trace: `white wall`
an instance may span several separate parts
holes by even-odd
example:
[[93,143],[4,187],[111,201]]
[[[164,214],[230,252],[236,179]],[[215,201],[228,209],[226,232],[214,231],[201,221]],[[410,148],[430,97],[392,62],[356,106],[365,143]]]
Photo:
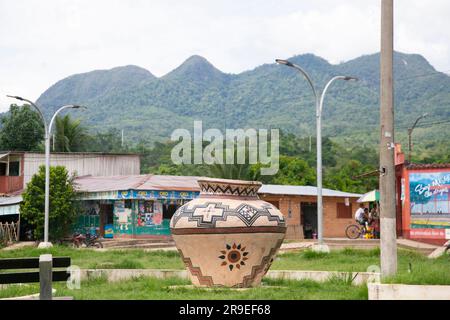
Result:
[[[89,153],[73,153],[59,154],[51,154],[51,166],[61,165],[66,167],[70,174],[75,173],[79,176],[87,175],[100,176],[123,175],[133,175],[140,174],[140,160],[138,155],[112,155]],[[37,172],[40,166],[45,164],[45,154],[39,153],[24,153],[24,188],[31,179],[33,175]]]

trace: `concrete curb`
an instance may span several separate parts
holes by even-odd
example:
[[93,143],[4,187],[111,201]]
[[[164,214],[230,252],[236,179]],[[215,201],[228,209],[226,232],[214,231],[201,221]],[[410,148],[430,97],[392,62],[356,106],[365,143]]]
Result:
[[[275,279],[298,280],[311,280],[321,282],[327,281],[331,278],[336,278],[344,280],[351,279],[353,285],[360,285],[371,281],[380,282],[380,273],[362,272],[342,272],[320,271],[308,271],[286,270],[271,270],[266,274],[265,278]],[[111,282],[130,279],[143,276],[148,277],[153,277],[163,279],[174,277],[185,279],[189,279],[189,276],[186,270],[160,269],[81,269],[81,280],[87,280],[100,277],[104,277]]]
[[368,296],[369,300],[450,300],[450,286],[442,285],[416,285],[392,284],[368,283]]
[[370,282],[380,282],[380,274],[371,272],[347,272],[325,271],[313,271],[281,270],[272,270],[267,273],[265,277],[273,279],[300,280],[311,280],[319,282],[324,282],[331,279],[340,279],[344,281],[348,281],[351,279],[353,285],[359,285],[364,284]]

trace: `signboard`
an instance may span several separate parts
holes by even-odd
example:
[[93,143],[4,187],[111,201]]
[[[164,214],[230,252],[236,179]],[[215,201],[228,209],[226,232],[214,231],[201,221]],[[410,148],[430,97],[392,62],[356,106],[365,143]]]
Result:
[[132,213],[130,208],[125,208],[125,204],[123,200],[121,201],[115,201],[114,206],[114,214],[116,218],[116,222],[118,231],[120,233],[130,233],[131,231],[130,224],[131,226],[131,213]]
[[[410,208],[411,219],[410,226],[411,231],[409,236],[419,238],[444,238],[446,233],[445,229],[450,228],[450,203],[449,199],[450,181],[450,172],[411,172],[409,175],[409,186]],[[441,229],[432,231],[429,229]]]
[[199,196],[199,192],[189,191],[169,191],[147,190],[128,190],[124,191],[117,191],[117,199],[141,199],[145,200],[166,199],[174,200],[183,199],[193,199]]
[[108,224],[104,226],[104,238],[113,238],[114,234],[114,228],[112,224]]
[[162,221],[162,210],[159,210],[161,204],[152,200],[139,200],[138,205],[138,226],[150,227],[154,226],[161,225]]

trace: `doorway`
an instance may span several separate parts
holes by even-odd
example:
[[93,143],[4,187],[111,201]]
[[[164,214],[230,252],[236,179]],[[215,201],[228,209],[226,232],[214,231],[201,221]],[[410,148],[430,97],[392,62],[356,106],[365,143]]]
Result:
[[100,204],[100,220],[99,231],[101,236],[104,237],[105,235],[105,226],[112,225],[113,225],[113,204]]
[[170,220],[178,208],[178,207],[180,207],[175,204],[164,204],[163,207],[163,219],[166,219]]
[[317,219],[317,203],[313,202],[302,202],[301,205],[301,220],[303,225],[304,237],[306,239],[312,239],[314,238],[314,234],[317,235],[317,228],[318,224]]

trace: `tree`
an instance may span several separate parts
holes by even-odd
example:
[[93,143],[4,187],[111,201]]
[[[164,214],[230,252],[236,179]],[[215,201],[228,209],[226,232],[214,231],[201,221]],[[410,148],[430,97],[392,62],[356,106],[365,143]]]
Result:
[[128,151],[126,147],[122,149],[121,142],[121,133],[119,129],[115,128],[110,128],[105,132],[98,132],[89,137],[89,141],[87,143],[86,151],[93,152],[124,152]]
[[69,152],[84,151],[85,143],[86,145],[87,133],[86,128],[82,126],[80,120],[72,120],[69,114],[68,114],[63,117],[57,116],[56,119],[55,141],[54,142],[55,147],[55,151],[62,152]]
[[375,171],[376,168],[369,165],[363,165],[359,160],[348,160],[345,164],[338,168],[332,168],[324,173],[324,187],[349,192],[364,193],[378,188],[378,175],[356,178],[356,176]]
[[293,157],[289,156],[285,156],[281,155],[279,161],[279,170],[276,175],[270,176],[266,176],[260,175],[261,164],[253,165],[251,169],[252,175],[255,179],[260,181],[264,183],[275,184],[279,184],[286,185],[284,184],[297,185],[315,185],[316,181],[316,176],[315,169],[311,168],[306,161],[300,158]]
[[28,105],[19,106],[13,103],[10,107],[9,113],[1,119],[2,127],[0,130],[0,147],[4,150],[29,151],[34,151],[38,150],[40,142],[44,139],[44,126],[39,114],[36,112]]
[[[69,233],[77,213],[77,205],[75,201],[76,195],[73,184],[73,177],[69,176],[65,166],[50,167],[50,190],[49,223],[49,237],[52,239],[60,239]],[[44,211],[45,189],[45,166],[41,166],[38,173],[33,176],[22,196],[23,201],[20,207],[20,216],[24,219],[34,228],[34,235],[36,239],[42,239],[44,228]]]

